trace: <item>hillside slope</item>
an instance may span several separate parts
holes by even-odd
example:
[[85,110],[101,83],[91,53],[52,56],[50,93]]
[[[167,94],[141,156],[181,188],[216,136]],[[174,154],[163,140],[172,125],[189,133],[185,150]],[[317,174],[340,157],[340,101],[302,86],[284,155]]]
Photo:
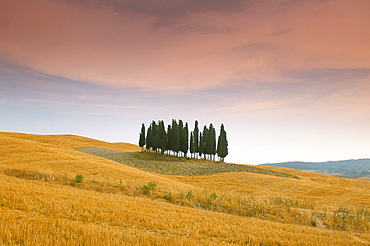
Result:
[[259,166],[272,166],[283,167],[301,170],[306,170],[319,172],[326,173],[330,175],[347,175],[347,177],[352,177],[349,175],[355,175],[354,179],[355,178],[363,177],[369,175],[370,175],[370,159],[360,159],[356,160],[331,161],[325,162],[292,162],[274,163],[262,164]]
[[[364,209],[370,209],[369,182],[338,178],[275,167],[263,167],[270,170],[297,175],[300,179],[285,178],[255,173],[224,173],[201,176],[172,176],[143,171],[111,160],[79,152],[73,149],[83,147],[99,147],[124,152],[138,151],[138,146],[121,143],[108,143],[87,138],[67,135],[46,136],[10,133],[0,133],[0,245],[203,245],[368,245],[370,241],[369,228],[369,215]],[[84,181],[78,184],[75,179],[76,174],[84,175]],[[361,221],[351,218],[353,210]],[[346,216],[339,217],[337,211],[346,212]],[[150,183],[155,183],[156,187],[148,189]],[[337,223],[345,224],[340,228]]]

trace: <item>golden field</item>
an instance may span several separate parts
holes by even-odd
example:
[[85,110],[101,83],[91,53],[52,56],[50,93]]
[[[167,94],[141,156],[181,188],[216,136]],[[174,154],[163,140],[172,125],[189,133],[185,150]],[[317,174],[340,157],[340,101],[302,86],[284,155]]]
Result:
[[[340,178],[276,167],[260,167],[262,168],[295,175],[300,179],[286,178],[254,173],[241,172],[235,173],[222,173],[204,176],[177,176],[163,175],[142,171],[120,163],[75,151],[81,147],[99,147],[124,152],[140,151],[139,146],[122,143],[109,143],[83,137],[68,135],[36,135],[0,132],[0,245],[265,245],[370,245],[370,182],[363,180],[356,180]],[[80,184],[75,179],[76,175],[82,175],[86,178]]]

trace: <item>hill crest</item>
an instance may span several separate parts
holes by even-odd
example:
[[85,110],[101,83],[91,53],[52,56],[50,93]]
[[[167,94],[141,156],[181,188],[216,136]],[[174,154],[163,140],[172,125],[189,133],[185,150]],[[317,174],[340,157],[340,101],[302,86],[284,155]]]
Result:
[[334,161],[320,162],[301,162],[299,161],[291,162],[271,163],[261,164],[258,166],[272,166],[290,168],[305,171],[314,171],[320,173],[320,172],[324,174],[338,176],[342,174],[351,177],[350,175],[354,175],[361,176],[370,175],[370,159],[353,159],[349,160]]

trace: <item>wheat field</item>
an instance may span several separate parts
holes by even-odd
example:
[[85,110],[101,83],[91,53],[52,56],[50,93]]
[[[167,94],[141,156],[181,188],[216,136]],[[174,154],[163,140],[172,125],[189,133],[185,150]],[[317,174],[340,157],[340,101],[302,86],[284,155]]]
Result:
[[[261,245],[370,245],[370,182],[363,180],[352,180],[275,167],[263,167],[261,168],[297,175],[299,179],[288,178],[245,172],[216,174],[201,176],[171,176],[142,171],[120,163],[76,151],[79,147],[99,147],[124,152],[140,151],[139,146],[123,143],[109,143],[88,138],[69,135],[40,135],[0,132],[0,245]],[[81,182],[76,182],[76,175],[82,175],[85,179]]]

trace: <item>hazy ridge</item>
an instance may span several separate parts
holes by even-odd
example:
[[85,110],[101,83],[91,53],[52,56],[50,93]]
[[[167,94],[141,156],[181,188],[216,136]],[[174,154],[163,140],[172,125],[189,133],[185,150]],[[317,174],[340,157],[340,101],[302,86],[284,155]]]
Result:
[[271,163],[261,164],[258,166],[269,166],[284,167],[289,168],[306,171],[311,170],[309,171],[327,172],[328,174],[333,173],[351,175],[370,175],[370,159],[352,159],[350,160],[333,161],[321,162],[299,162],[301,161],[291,162]]

